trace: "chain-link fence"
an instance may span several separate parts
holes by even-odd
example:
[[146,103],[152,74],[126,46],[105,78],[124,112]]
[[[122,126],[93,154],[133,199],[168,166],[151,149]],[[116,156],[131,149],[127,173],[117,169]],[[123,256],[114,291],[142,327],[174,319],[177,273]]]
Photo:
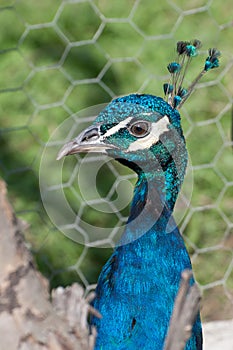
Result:
[[[1,165],[1,176],[6,180],[12,201],[18,216],[31,226],[25,231],[27,241],[33,251],[40,270],[51,280],[51,286],[79,281],[89,289],[93,288],[103,264],[109,255],[126,219],[135,176],[126,169],[107,159],[77,156],[65,161],[62,172],[55,162],[56,154],[64,139],[69,138],[90,123],[100,106],[83,110],[88,107],[108,102],[115,96],[138,91],[162,96],[162,85],[167,77],[166,64],[175,57],[175,41],[197,38],[203,42],[203,48],[190,70],[191,77],[199,70],[206,55],[205,48],[216,47],[222,52],[221,67],[207,75],[198,86],[196,91],[181,111],[191,162],[182,194],[176,210],[176,216],[193,261],[195,275],[203,293],[203,316],[206,320],[233,317],[233,199],[231,124],[233,55],[231,40],[233,29],[233,13],[231,1],[205,0],[155,2],[151,0],[106,1],[102,0],[60,0],[35,2],[27,0],[1,0],[0,5],[1,43],[0,53]],[[66,217],[67,224],[59,229],[54,224],[53,213],[60,213],[61,205],[59,194],[60,185],[65,196],[76,216]],[[49,193],[54,197],[49,205],[50,219],[46,214],[41,203],[39,187],[39,167],[43,182],[46,178]],[[95,241],[88,245],[90,231],[86,228],[92,226],[99,228],[108,228],[108,237],[99,231]],[[91,188],[84,174],[95,174],[96,187]],[[107,249],[99,249],[100,245]]]

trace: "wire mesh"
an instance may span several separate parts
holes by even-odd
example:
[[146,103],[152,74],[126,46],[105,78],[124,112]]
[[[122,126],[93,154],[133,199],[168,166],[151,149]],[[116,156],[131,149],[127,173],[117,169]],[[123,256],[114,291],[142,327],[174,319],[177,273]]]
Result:
[[[47,215],[41,203],[39,188],[39,170],[44,149],[49,155],[52,166],[58,148],[63,141],[64,133],[54,132],[65,120],[69,120],[64,130],[67,138],[90,123],[94,116],[93,109],[82,110],[90,106],[109,102],[114,96],[137,92],[162,95],[162,84],[167,78],[166,65],[174,56],[172,50],[178,40],[200,39],[205,46],[217,47],[222,51],[221,67],[206,77],[197,87],[197,91],[182,109],[182,120],[192,164],[193,178],[184,184],[184,203],[187,199],[185,215],[180,218],[180,227],[192,258],[195,274],[203,295],[202,317],[206,320],[233,318],[233,204],[232,153],[231,130],[233,50],[231,43],[233,20],[230,0],[223,3],[217,0],[195,0],[191,1],[175,0],[161,3],[150,0],[109,1],[99,0],[63,0],[32,2],[28,0],[9,1],[1,0],[0,7],[2,42],[0,52],[1,163],[1,175],[7,182],[12,201],[18,216],[31,225],[25,234],[27,241],[34,253],[39,269],[50,279],[51,287],[79,280],[89,290],[93,288],[102,265],[111,252],[114,242],[126,220],[134,175],[113,162],[104,161],[102,170],[98,169],[96,177],[98,192],[81,192],[77,179],[80,164],[87,164],[84,173],[91,172],[94,162],[90,155],[85,161],[79,156],[67,160],[57,188],[61,185],[76,214],[76,219],[68,223],[65,235],[61,233]],[[110,236],[96,239],[96,246],[105,239],[107,250],[84,245],[89,234],[79,223],[80,218],[96,227],[111,227]],[[54,191],[57,179],[53,168],[47,163],[48,168],[42,167],[45,175]],[[120,209],[113,203],[123,192],[125,207]],[[79,243],[71,241],[73,229],[80,234]],[[199,68],[198,60],[191,69],[193,75]],[[193,186],[191,201],[189,204],[190,186]],[[201,58],[205,58],[206,53],[203,48]]]

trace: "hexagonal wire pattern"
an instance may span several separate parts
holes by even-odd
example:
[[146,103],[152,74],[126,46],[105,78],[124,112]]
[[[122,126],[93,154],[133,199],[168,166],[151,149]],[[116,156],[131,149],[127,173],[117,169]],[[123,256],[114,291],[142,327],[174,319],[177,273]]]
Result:
[[[203,293],[203,315],[206,320],[232,317],[233,289],[233,208],[232,204],[233,186],[231,166],[232,162],[231,122],[232,94],[231,76],[233,61],[233,53],[231,47],[232,19],[228,9],[232,7],[229,0],[222,5],[216,0],[199,0],[195,1],[169,0],[162,4],[149,0],[110,1],[96,0],[56,0],[50,5],[44,0],[37,3],[26,0],[10,1],[4,0],[0,6],[0,17],[4,40],[1,49],[0,69],[2,76],[0,84],[0,104],[2,111],[2,149],[1,172],[7,183],[17,214],[32,226],[26,236],[42,269],[51,280],[58,278],[57,284],[62,282],[62,276],[71,273],[71,280],[79,279],[90,291],[94,286],[95,281],[84,274],[86,260],[94,270],[97,263],[88,255],[92,248],[87,245],[77,249],[65,240],[63,252],[55,245],[60,236],[41,208],[37,184],[42,153],[45,148],[46,168],[42,169],[50,191],[55,191],[62,187],[76,214],[66,226],[66,234],[82,243],[87,242],[88,234],[80,224],[80,220],[85,220],[87,211],[95,225],[101,224],[97,211],[104,212],[103,221],[112,225],[109,236],[99,237],[92,246],[112,246],[128,215],[115,204],[114,195],[124,192],[126,196],[122,201],[127,204],[133,189],[128,180],[134,179],[134,175],[124,170],[113,162],[104,161],[104,172],[108,170],[111,181],[103,191],[102,196],[80,192],[77,180],[80,164],[86,164],[85,172],[91,172],[95,159],[89,155],[84,162],[79,155],[64,162],[62,180],[56,173],[55,157],[60,145],[92,121],[96,109],[83,113],[77,112],[90,106],[108,102],[115,96],[135,92],[161,94],[161,85],[167,79],[166,64],[173,59],[171,54],[176,41],[196,37],[202,40],[204,45],[217,46],[222,52],[221,67],[206,77],[197,87],[197,91],[182,109],[183,124],[192,163],[193,187],[191,202],[183,195],[183,201],[187,203],[184,217],[180,217],[180,227],[191,255],[197,280]],[[62,266],[45,257],[53,248],[64,266]],[[69,122],[56,132],[54,137],[53,131],[68,117]],[[191,72],[199,71],[200,59]],[[75,239],[69,230],[78,232],[79,238]],[[190,197],[190,181],[186,182],[187,192]],[[204,60],[206,52],[203,48],[200,56]],[[66,256],[66,244],[69,244],[69,256]],[[108,219],[109,213],[114,213],[114,218]]]

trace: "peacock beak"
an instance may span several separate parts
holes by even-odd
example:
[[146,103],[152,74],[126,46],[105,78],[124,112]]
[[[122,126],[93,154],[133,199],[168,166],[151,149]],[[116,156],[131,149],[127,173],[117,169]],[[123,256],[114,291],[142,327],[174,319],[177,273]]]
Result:
[[76,153],[89,152],[107,153],[107,150],[110,149],[115,148],[114,146],[110,144],[106,144],[101,136],[100,130],[100,126],[90,126],[82,132],[75,138],[64,145],[59,152],[57,158],[57,160],[59,160],[65,156],[71,155]]

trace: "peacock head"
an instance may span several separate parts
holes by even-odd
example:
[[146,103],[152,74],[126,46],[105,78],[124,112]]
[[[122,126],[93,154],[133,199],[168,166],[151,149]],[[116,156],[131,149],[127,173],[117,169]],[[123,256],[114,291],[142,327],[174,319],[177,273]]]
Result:
[[73,140],[64,145],[58,155],[58,159],[68,155],[83,152],[99,152],[107,154],[136,171],[139,176],[139,180],[143,178],[158,180],[161,184],[161,190],[167,192],[167,202],[172,209],[185,174],[187,162],[187,153],[182,129],[178,109],[184,102],[192,92],[194,87],[201,77],[209,70],[218,66],[218,57],[220,53],[215,49],[210,49],[203,69],[198,76],[187,90],[182,88],[185,73],[192,57],[196,56],[197,50],[200,46],[200,42],[197,39],[192,42],[177,42],[177,49],[178,57],[177,62],[171,62],[167,67],[171,75],[170,81],[164,85],[165,99],[151,95],[145,94],[134,94],[114,99],[97,117],[94,123]]
[[[79,152],[98,152],[105,153],[121,161],[125,161],[137,171],[137,165],[140,172],[140,168],[149,170],[150,166],[149,162],[159,159],[164,168],[169,161],[169,155],[176,145],[171,143],[172,139],[171,135],[175,130],[177,135],[183,140],[183,135],[180,122],[180,116],[178,111],[174,109],[165,101],[162,98],[150,95],[138,94],[127,95],[114,100],[100,113],[92,125],[85,130],[77,137],[63,147],[59,154],[58,159],[66,155],[73,154]],[[152,170],[155,170],[153,164],[151,164]]]

